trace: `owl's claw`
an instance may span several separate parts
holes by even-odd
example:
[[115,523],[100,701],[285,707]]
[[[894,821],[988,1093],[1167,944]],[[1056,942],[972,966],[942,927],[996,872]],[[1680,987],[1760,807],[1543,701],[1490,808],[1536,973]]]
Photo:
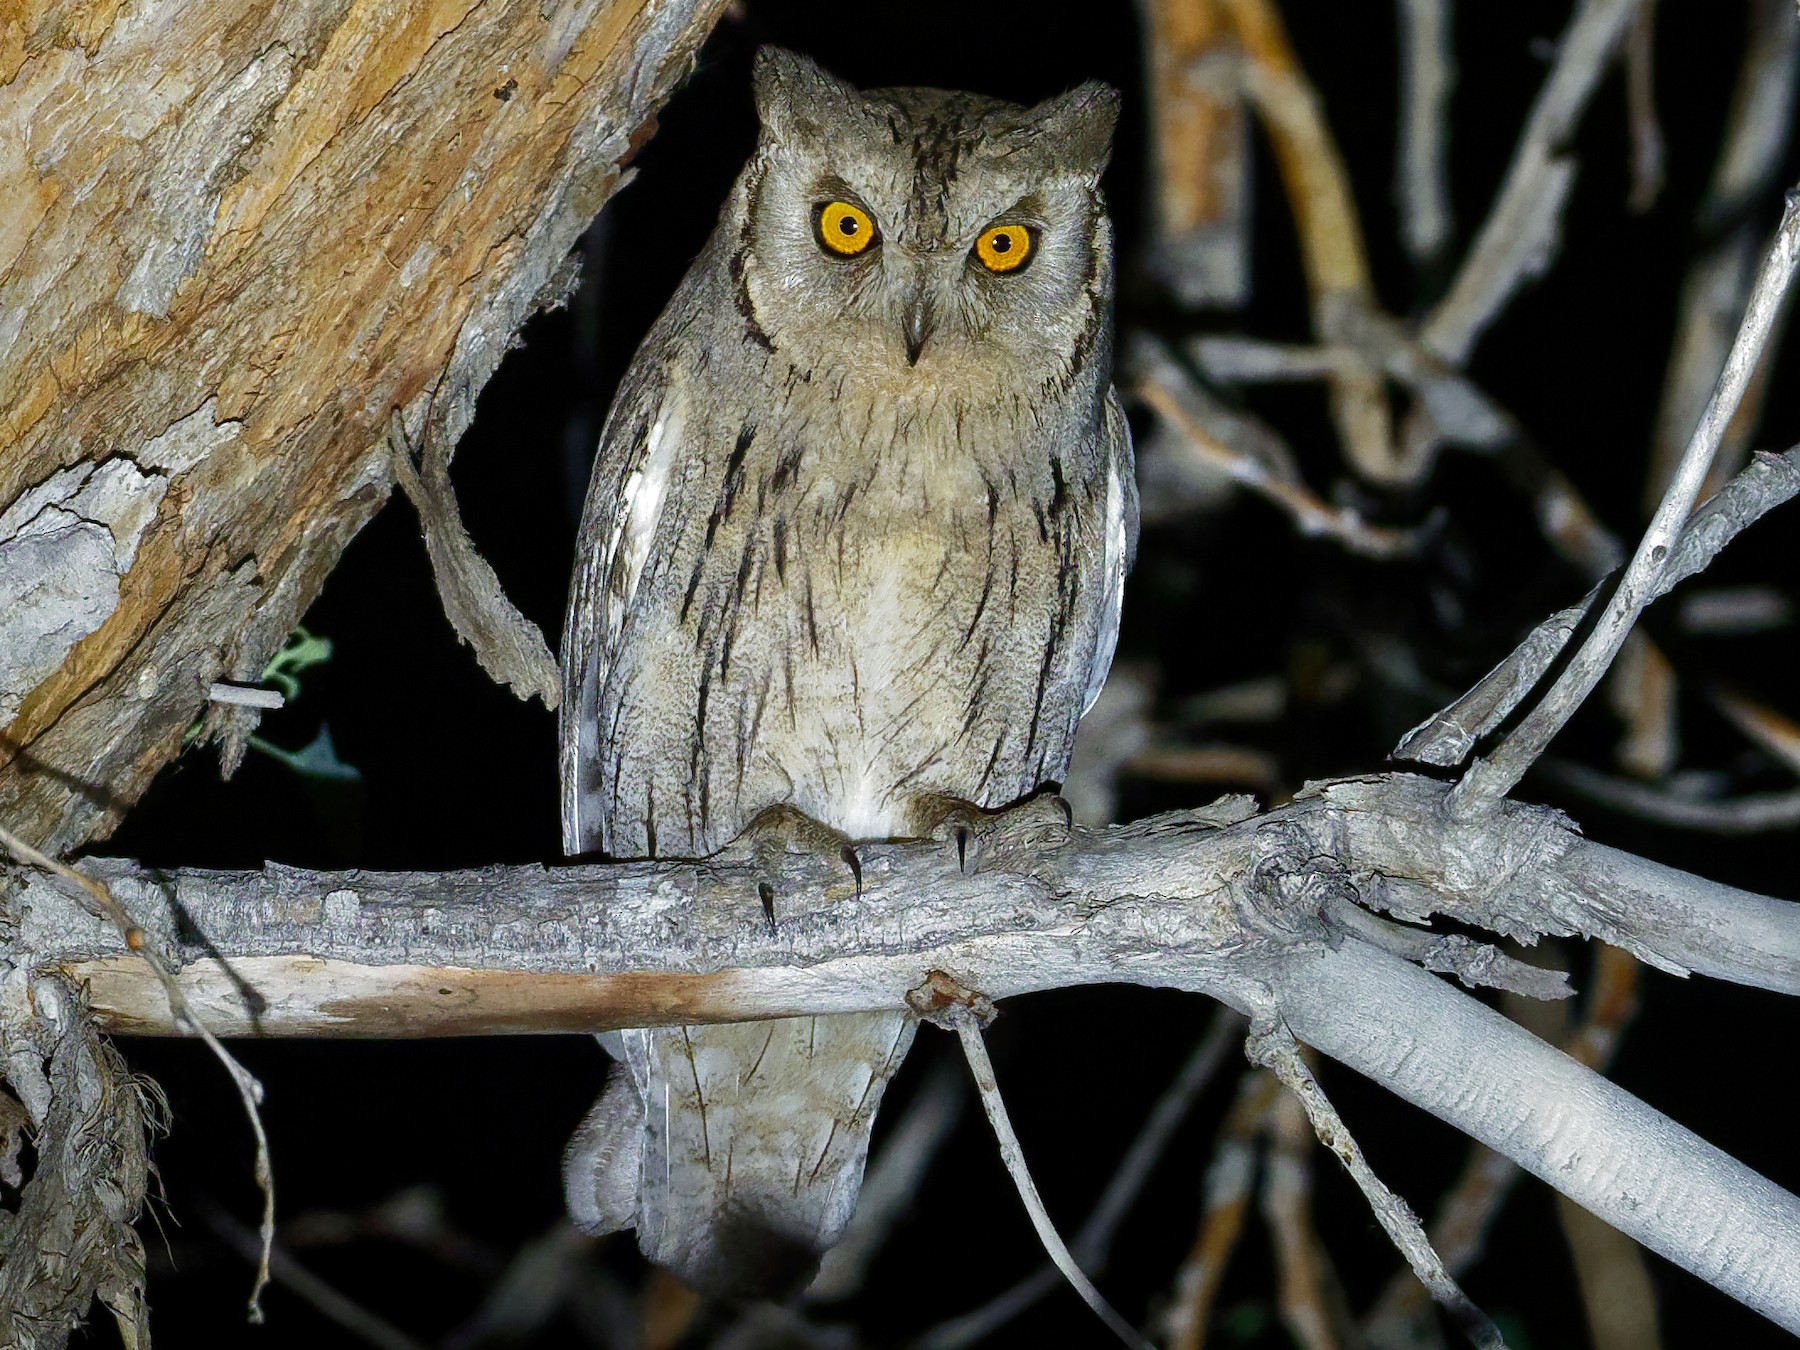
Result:
[[999,858],[1020,849],[1031,851],[1062,845],[1072,831],[1072,812],[1067,802],[1056,792],[1047,790],[1005,807],[988,810],[960,798],[937,795],[922,796],[913,803],[912,812],[917,836],[956,844],[959,872],[979,871],[985,857]]
[[803,854],[837,858],[849,867],[858,899],[862,893],[861,861],[847,835],[784,803],[759,812],[736,838],[712,856],[719,861],[750,864],[758,874],[757,893],[771,934],[777,929],[775,906],[778,890],[774,879],[780,875],[786,855]]

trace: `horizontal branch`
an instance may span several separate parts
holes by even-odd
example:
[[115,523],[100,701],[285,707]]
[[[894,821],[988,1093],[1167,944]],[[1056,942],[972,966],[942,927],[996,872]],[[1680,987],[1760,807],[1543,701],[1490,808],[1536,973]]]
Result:
[[[863,846],[860,889],[839,861],[794,854],[776,876],[775,925],[765,920],[752,867],[722,861],[502,868],[438,874],[321,873],[272,865],[256,872],[152,871],[121,860],[90,862],[175,971],[192,1009],[220,1034],[391,1036],[572,1031],[922,1006],[920,991],[962,987],[995,998],[1073,984],[1125,982],[1202,992],[1254,1017],[1283,1019],[1299,1037],[1522,1164],[1600,1216],[1793,1330],[1800,1324],[1800,1206],[1793,1197],[1407,959],[1407,953],[1472,980],[1529,988],[1534,974],[1491,948],[1394,924],[1367,909],[1416,920],[1438,912],[1528,941],[1540,932],[1598,935],[1660,965],[1800,993],[1800,906],[1727,888],[1581,839],[1556,812],[1510,803],[1474,822],[1451,818],[1446,784],[1404,774],[1319,784],[1279,810],[1252,816],[1245,798],[1103,831],[1053,829],[1021,816],[998,818],[963,871],[952,848],[933,842]],[[12,934],[10,958],[85,980],[95,1015],[111,1031],[169,1033],[167,997],[117,935],[46,877],[17,871],[0,880],[0,930]]]
[[[1321,785],[1280,810],[1249,817],[1245,798],[1103,831],[994,830],[976,869],[960,871],[951,850],[932,843],[863,845],[861,891],[840,864],[795,854],[777,879],[776,926],[764,921],[753,869],[726,861],[507,867],[444,873],[311,872],[272,864],[256,872],[151,871],[123,861],[91,862],[167,959],[199,1015],[221,1034],[390,1037],[573,1031],[898,1007],[933,968],[995,998],[1078,983],[1124,982],[1198,989],[1241,1008],[1268,977],[1265,966],[1355,935],[1478,981],[1527,986],[1535,974],[1480,946],[1468,960],[1422,958],[1419,930],[1348,917],[1357,905],[1415,922],[1440,913],[1528,942],[1543,934],[1598,936],[1672,972],[1696,971],[1781,992],[1800,992],[1800,907],[1699,879],[1580,839],[1554,811],[1513,805],[1491,822],[1452,821],[1439,782],[1396,774]],[[8,902],[19,959],[88,981],[95,1014],[113,1031],[166,1035],[173,1029],[162,988],[115,934],[46,878],[24,872]]]

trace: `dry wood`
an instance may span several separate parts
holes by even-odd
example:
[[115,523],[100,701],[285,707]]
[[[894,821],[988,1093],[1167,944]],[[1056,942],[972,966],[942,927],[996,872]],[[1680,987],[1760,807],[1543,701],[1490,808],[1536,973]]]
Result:
[[385,436],[397,414],[423,443],[453,444],[515,332],[536,309],[562,300],[574,278],[569,249],[608,196],[722,7],[722,0],[431,1],[402,8],[327,0],[157,0],[131,7],[30,0],[0,24],[0,819],[53,855],[109,832],[202,715],[232,761],[254,722],[253,710],[206,707],[213,681],[254,682],[359,527],[385,502],[395,478]]

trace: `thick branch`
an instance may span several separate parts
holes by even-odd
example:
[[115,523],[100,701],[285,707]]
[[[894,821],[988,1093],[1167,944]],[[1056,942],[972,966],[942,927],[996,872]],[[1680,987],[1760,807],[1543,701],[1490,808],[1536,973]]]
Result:
[[[150,872],[121,861],[95,864],[176,970],[199,1015],[222,1034],[388,1036],[559,1031],[897,1007],[934,967],[995,998],[1078,983],[1128,982],[1196,989],[1243,1008],[1268,966],[1345,937],[1338,910],[1363,904],[1416,920],[1439,912],[1519,938],[1578,933],[1614,942],[1666,970],[1695,970],[1777,991],[1800,992],[1800,907],[1718,885],[1581,840],[1555,812],[1509,804],[1494,820],[1454,821],[1441,783],[1398,775],[1325,784],[1280,810],[1246,820],[1237,804],[1054,840],[1001,839],[976,873],[959,873],[953,852],[932,844],[864,846],[861,894],[841,868],[796,856],[778,880],[777,928],[767,929],[749,867],[705,862],[502,868],[436,874],[314,873],[272,865],[258,872]],[[167,1034],[172,1026],[161,990],[114,934],[46,879],[24,873],[8,899],[20,959],[90,980],[95,1011],[112,1030]],[[1367,925],[1356,935],[1408,952],[1417,934]],[[1507,961],[1496,953],[1456,969],[1508,982]]]
[[[1452,818],[1441,782],[1396,775],[1322,785],[1269,815],[1246,818],[1239,804],[1060,839],[1014,831],[989,840],[979,872],[961,873],[952,850],[933,843],[865,847],[860,895],[839,867],[796,855],[778,880],[777,927],[768,929],[749,868],[702,863],[500,868],[449,874],[150,872],[123,861],[97,864],[179,974],[192,1007],[221,1032],[361,1036],[577,1030],[906,1006],[934,969],[992,998],[1078,983],[1129,982],[1203,992],[1252,1015],[1285,1020],[1298,1036],[1533,1170],[1600,1216],[1792,1329],[1800,1329],[1800,1206],[1786,1193],[1432,975],[1334,921],[1338,908],[1358,902],[1412,917],[1438,911],[1519,936],[1575,932],[1605,937],[1659,964],[1800,993],[1800,906],[1732,890],[1579,839],[1555,813],[1509,803],[1477,822]],[[4,897],[17,957],[87,980],[95,1013],[113,1030],[168,1032],[167,1000],[117,938],[48,879],[22,873]]]

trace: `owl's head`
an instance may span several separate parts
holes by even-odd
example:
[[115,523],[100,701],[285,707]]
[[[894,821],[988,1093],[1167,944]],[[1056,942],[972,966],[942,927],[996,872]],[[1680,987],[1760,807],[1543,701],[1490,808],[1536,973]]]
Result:
[[741,177],[736,204],[742,237],[733,243],[739,302],[773,347],[804,367],[824,364],[901,380],[978,374],[999,356],[1010,357],[1035,378],[1056,378],[1080,367],[1107,338],[1112,284],[1111,235],[1098,182],[1108,157],[1119,101],[1115,89],[1093,81],[1032,108],[968,94],[925,89],[857,90],[795,53],[764,47],[756,61],[755,94],[763,131],[757,152]]

